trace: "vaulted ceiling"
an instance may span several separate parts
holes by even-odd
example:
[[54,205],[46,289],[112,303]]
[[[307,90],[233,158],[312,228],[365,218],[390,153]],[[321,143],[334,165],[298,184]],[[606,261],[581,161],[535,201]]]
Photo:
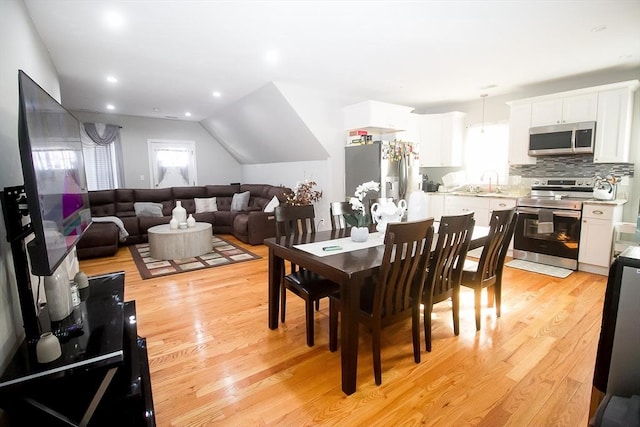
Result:
[[[372,99],[419,108],[478,99],[482,92],[493,96],[509,93],[534,83],[613,68],[640,68],[640,0],[621,0],[417,1],[413,0],[345,1],[247,1],[187,1],[25,0],[27,9],[59,73],[63,104],[70,109],[199,121],[221,114],[232,104],[272,82],[283,82],[341,93],[358,99]],[[117,82],[106,81],[107,75],[116,78]]]

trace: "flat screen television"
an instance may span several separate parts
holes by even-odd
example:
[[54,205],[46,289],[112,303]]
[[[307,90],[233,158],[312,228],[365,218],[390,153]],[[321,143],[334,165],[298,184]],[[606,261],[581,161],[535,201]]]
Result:
[[33,275],[46,276],[52,275],[67,255],[74,247],[91,222],[91,218],[80,132],[80,122],[58,102],[21,70],[19,70],[19,107],[18,136],[25,191],[34,237],[27,245],[31,266]]

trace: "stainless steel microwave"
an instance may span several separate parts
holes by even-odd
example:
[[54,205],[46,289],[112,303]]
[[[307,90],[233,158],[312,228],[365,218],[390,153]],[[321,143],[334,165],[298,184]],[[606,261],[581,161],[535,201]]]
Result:
[[596,122],[592,121],[590,122],[585,122],[555,125],[530,128],[529,148],[528,153],[531,156],[538,156],[560,154],[570,154],[593,153],[594,149]]

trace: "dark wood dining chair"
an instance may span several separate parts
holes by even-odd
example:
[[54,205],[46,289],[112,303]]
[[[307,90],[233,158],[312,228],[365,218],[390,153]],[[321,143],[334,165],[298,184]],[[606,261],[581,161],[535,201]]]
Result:
[[[414,358],[416,363],[420,363],[420,307],[422,291],[433,235],[433,218],[425,220],[401,223],[392,223],[388,225],[384,240],[385,248],[379,274],[363,285],[360,301],[360,321],[372,330],[372,347],[375,381],[376,385],[381,385],[381,328],[412,317],[412,331]],[[340,306],[339,294],[332,294],[330,298],[330,351],[337,351],[338,317]]]
[[423,293],[424,312],[424,327],[426,346],[427,351],[431,352],[431,317],[434,304],[450,299],[452,300],[452,311],[455,336],[459,335],[459,305],[460,283],[464,264],[471,239],[475,221],[473,217],[474,213],[470,213],[456,216],[443,216],[440,221],[436,244],[432,251],[428,266],[428,271]]
[[[319,300],[339,290],[339,285],[313,272],[300,268],[291,262],[291,272],[281,278],[281,322],[285,323],[286,301],[286,289],[305,300],[307,345],[311,347],[314,343],[314,302],[319,309]],[[313,205],[304,206],[280,206],[275,208],[276,238],[316,232],[315,223],[315,213]]]
[[352,209],[349,202],[331,202],[330,205],[330,218],[332,230],[338,230],[345,229],[351,227],[345,221],[344,214],[352,213]]
[[489,307],[493,306],[495,299],[496,316],[500,318],[502,274],[505,259],[515,227],[516,222],[515,209],[497,210],[491,213],[490,228],[478,262],[469,260],[465,262],[460,285],[474,289],[474,300],[476,328],[479,332],[481,326],[481,301],[482,289],[487,289]]

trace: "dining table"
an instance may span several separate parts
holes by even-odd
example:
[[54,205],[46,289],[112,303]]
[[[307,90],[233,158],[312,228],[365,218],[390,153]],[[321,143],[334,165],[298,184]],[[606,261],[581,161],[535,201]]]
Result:
[[[320,231],[314,233],[294,234],[289,236],[268,238],[263,241],[268,248],[268,327],[273,330],[278,328],[280,293],[285,261],[292,262],[300,267],[316,273],[340,285],[341,312],[340,333],[342,391],[347,395],[353,394],[356,390],[359,330],[360,291],[367,278],[378,274],[382,262],[384,250],[384,238],[378,231],[370,233],[366,242],[353,242],[350,237],[350,228],[345,229]],[[473,230],[470,249],[483,246],[490,227],[476,226]],[[437,222],[434,227],[437,231]]]

